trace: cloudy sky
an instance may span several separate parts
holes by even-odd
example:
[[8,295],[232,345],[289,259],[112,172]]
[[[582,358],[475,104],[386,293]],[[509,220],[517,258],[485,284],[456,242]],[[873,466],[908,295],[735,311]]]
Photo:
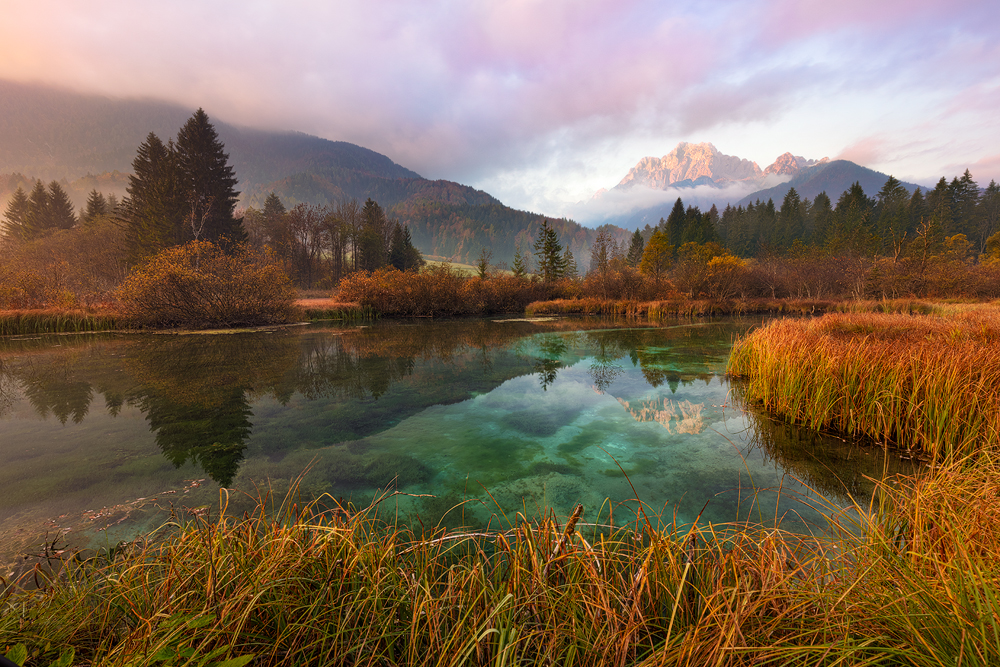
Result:
[[1000,4],[995,0],[501,0],[236,0],[103,1],[0,0],[0,78],[48,83],[91,93],[162,98],[205,109],[211,116],[244,125],[296,130],[371,147],[428,178],[444,178],[480,187],[516,207],[562,216],[601,187],[612,188],[642,156],[665,156],[679,141],[711,141],[724,153],[756,161],[762,168],[786,151],[809,158],[842,157],[913,182],[926,183],[970,169],[981,186],[1000,177]]

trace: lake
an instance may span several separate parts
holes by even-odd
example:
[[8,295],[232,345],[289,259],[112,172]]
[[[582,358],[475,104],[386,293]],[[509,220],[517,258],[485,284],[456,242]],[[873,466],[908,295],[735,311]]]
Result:
[[567,515],[582,502],[587,522],[634,521],[637,503],[666,522],[756,520],[808,530],[823,520],[811,506],[871,496],[873,478],[909,469],[891,454],[783,424],[739,408],[724,370],[733,339],[755,325],[752,321],[697,321],[662,325],[580,318],[383,321],[364,326],[317,324],[232,333],[153,334],[121,333],[0,338],[0,551],[37,550],[43,541],[82,546],[112,544],[159,525],[170,514],[219,505],[220,488],[229,488],[230,513],[269,493],[278,503],[293,485],[303,501],[325,494],[360,508],[377,499],[382,515],[412,524],[480,527],[503,525],[514,513]]

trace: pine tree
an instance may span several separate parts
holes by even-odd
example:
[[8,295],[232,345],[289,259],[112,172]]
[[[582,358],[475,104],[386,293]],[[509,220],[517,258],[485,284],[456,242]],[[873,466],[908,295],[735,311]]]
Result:
[[974,234],[976,213],[980,197],[980,191],[978,185],[973,179],[970,172],[967,168],[962,176],[953,180],[949,187],[953,204],[953,228],[949,231],[949,236],[959,233]]
[[832,231],[833,219],[833,214],[832,203],[828,195],[824,192],[819,193],[815,198],[810,212],[809,225],[811,231],[809,237],[811,241],[814,245],[825,245]]
[[22,242],[28,240],[29,236],[27,224],[30,208],[30,203],[27,195],[21,186],[18,186],[8,204],[4,216],[6,223],[4,231],[4,238],[9,241],[16,242]]
[[543,219],[539,235],[534,245],[536,260],[544,282],[551,282],[563,276],[565,268],[561,245],[558,240],[558,236],[554,229],[548,226],[548,221]]
[[528,270],[526,259],[526,253],[522,253],[520,245],[516,245],[512,266],[512,273],[517,277],[521,278],[526,277]]
[[574,257],[569,247],[567,246],[563,254],[564,271],[563,276],[570,279],[576,279],[579,275],[578,267]]
[[[419,269],[425,262],[419,252],[413,245],[408,227],[396,221],[393,228],[388,256],[388,263],[399,270]],[[483,275],[482,268],[479,275]]]
[[175,150],[177,158],[178,183],[182,199],[186,205],[185,215],[186,225],[185,234],[194,239],[204,239],[217,242],[242,242],[245,238],[241,221],[234,217],[238,194],[235,188],[238,182],[233,170],[228,164],[229,157],[206,113],[200,107],[178,132]]
[[82,220],[85,224],[91,224],[99,218],[109,214],[108,205],[107,201],[101,193],[93,189],[90,193],[81,216]]
[[981,196],[976,218],[977,224],[975,238],[978,244],[979,252],[986,252],[986,241],[1000,230],[1000,186],[992,179]]
[[899,181],[890,175],[877,196],[876,213],[876,232],[879,239],[880,249],[882,253],[896,257],[899,253],[904,239],[908,234],[912,234],[912,227],[908,224],[907,207],[909,200],[909,193]]
[[73,228],[77,221],[72,205],[67,194],[58,182],[53,180],[49,185],[48,200],[48,207],[46,213],[46,222],[49,230],[65,230]]
[[782,205],[778,212],[775,245],[782,249],[787,249],[797,240],[803,239],[805,232],[804,214],[800,197],[795,188],[791,187],[784,197]]
[[24,240],[32,240],[40,237],[48,230],[47,212],[49,203],[49,195],[42,181],[37,179],[28,198],[29,204],[24,229],[25,229]]
[[266,218],[270,218],[285,215],[287,211],[279,196],[273,191],[265,198],[263,206],[262,213]]
[[137,154],[132,163],[133,173],[129,178],[128,195],[122,205],[124,217],[129,228],[134,262],[167,247],[184,243],[189,237],[185,228],[185,215],[186,203],[181,193],[173,144],[165,145],[155,133],[150,132],[137,149]]
[[634,268],[638,267],[641,262],[645,244],[643,237],[638,228],[632,236],[626,259],[627,264]]
[[665,230],[667,234],[669,245],[676,247],[680,247],[686,222],[686,214],[682,200],[678,198],[664,224]]

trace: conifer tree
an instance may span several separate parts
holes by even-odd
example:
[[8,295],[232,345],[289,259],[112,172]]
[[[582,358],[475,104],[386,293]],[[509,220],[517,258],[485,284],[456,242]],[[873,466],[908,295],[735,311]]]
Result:
[[876,232],[879,239],[879,249],[882,253],[896,257],[906,236],[913,231],[908,223],[907,208],[909,200],[909,194],[905,187],[896,179],[891,174],[876,197]]
[[100,217],[109,214],[108,205],[106,200],[103,195],[94,188],[90,193],[81,216],[82,220],[85,224],[91,224]]
[[42,181],[36,180],[28,199],[29,203],[24,229],[25,229],[24,240],[32,240],[44,234],[47,228],[47,211],[49,203],[49,196]]
[[125,218],[129,227],[134,261],[153,254],[166,247],[182,244],[190,237],[185,233],[184,218],[186,205],[181,194],[175,155],[172,143],[166,146],[155,133],[150,132],[144,142],[140,144],[132,164],[133,174],[129,176],[128,195],[123,204]]
[[522,253],[520,245],[515,246],[515,252],[512,265],[512,271],[515,276],[521,278],[526,277],[528,270],[527,262],[526,259],[527,253]]
[[245,239],[241,221],[234,217],[238,194],[235,188],[238,182],[216,131],[203,109],[199,108],[178,132],[176,145],[177,167],[179,186],[186,209],[187,234],[194,238],[214,241],[239,242]]
[[576,279],[579,275],[578,267],[575,259],[568,245],[564,250],[563,257],[564,271],[563,276],[570,279]]
[[805,234],[805,224],[801,198],[794,187],[790,187],[785,196],[777,215],[777,224],[775,245],[783,249],[787,249],[797,240],[801,240]]
[[548,221],[543,219],[539,235],[534,245],[536,260],[540,273],[544,282],[551,282],[563,276],[565,268],[564,260],[562,256],[562,247],[558,240],[558,236],[554,229],[548,226]]
[[77,222],[73,207],[66,192],[57,181],[53,180],[48,186],[48,204],[45,217],[47,229],[54,230],[64,230],[71,229]]
[[671,246],[678,247],[680,246],[686,222],[686,214],[682,200],[678,197],[668,217],[663,225],[667,234],[668,241]]
[[986,187],[980,199],[976,220],[976,231],[975,238],[978,244],[979,252],[986,252],[986,241],[1000,231],[1000,187],[995,180],[991,180],[990,184]]
[[419,269],[424,264],[424,260],[417,249],[413,246],[411,237],[408,227],[396,221],[393,226],[388,258],[388,263],[399,270]]
[[16,242],[26,241],[29,237],[27,224],[30,208],[30,203],[27,195],[21,186],[18,186],[8,204],[4,214],[6,225],[4,231],[5,240]]
[[645,244],[641,232],[637,229],[633,235],[630,244],[626,257],[627,264],[633,268],[637,268],[641,262]]

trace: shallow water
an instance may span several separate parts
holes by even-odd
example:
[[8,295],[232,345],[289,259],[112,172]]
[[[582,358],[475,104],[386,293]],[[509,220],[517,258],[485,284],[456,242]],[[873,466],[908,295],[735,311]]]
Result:
[[5,550],[36,550],[43,539],[79,544],[114,543],[162,523],[165,512],[218,504],[220,487],[230,488],[230,512],[268,490],[280,498],[294,482],[306,499],[325,493],[361,507],[388,493],[378,506],[384,514],[429,524],[480,526],[516,512],[568,514],[582,502],[586,521],[629,520],[639,502],[666,521],[729,521],[751,517],[769,524],[778,515],[798,530],[823,521],[809,506],[821,494],[837,504],[872,492],[869,478],[903,469],[879,451],[778,424],[734,407],[724,369],[733,338],[753,325],[748,322],[700,322],[659,327],[601,320],[543,319],[385,322],[366,327],[305,326],[221,335],[113,334],[0,339],[0,534]]

